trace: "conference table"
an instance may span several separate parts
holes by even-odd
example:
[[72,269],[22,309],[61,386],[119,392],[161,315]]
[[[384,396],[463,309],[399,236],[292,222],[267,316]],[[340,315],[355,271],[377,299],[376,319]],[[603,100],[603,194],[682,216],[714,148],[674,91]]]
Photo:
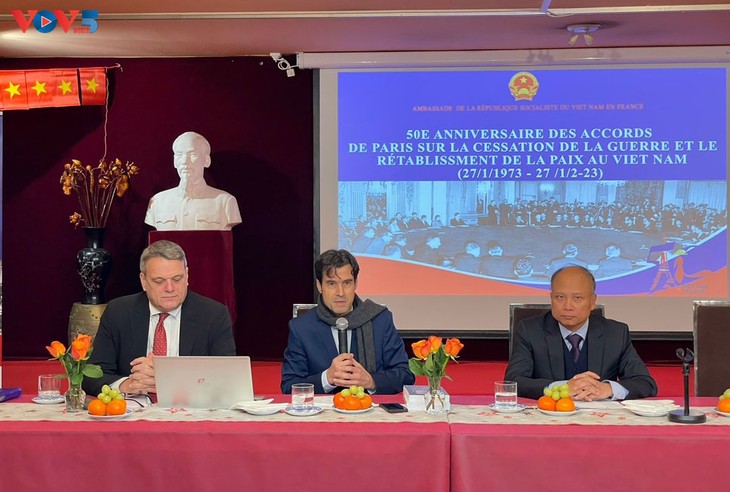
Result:
[[[451,490],[456,492],[508,490],[514,492],[526,490],[555,491],[623,490],[638,491],[683,490],[715,490],[718,484],[725,483],[730,445],[730,418],[714,412],[718,398],[691,398],[692,409],[706,412],[707,420],[704,424],[680,424],[669,422],[666,417],[639,417],[624,409],[586,409],[567,417],[551,417],[539,414],[538,410],[532,409],[517,414],[485,415],[484,422],[475,424],[473,412],[457,409],[449,418],[451,438]],[[479,403],[481,398],[466,397],[456,400],[464,403]],[[677,403],[683,406],[683,398],[672,398]]]
[[[672,424],[664,418],[638,418],[623,408],[584,410],[565,418],[544,415],[532,407],[516,414],[499,414],[487,407],[494,397],[452,397],[452,412],[434,417],[423,412],[389,414],[378,408],[359,415],[344,415],[328,409],[313,417],[294,417],[282,412],[269,416],[253,416],[238,410],[188,410],[151,407],[133,412],[123,420],[93,420],[87,414],[67,414],[62,406],[36,405],[26,396],[0,405],[0,490],[158,490],[365,491],[382,489],[402,491],[573,490],[618,489],[643,490],[701,488],[700,484],[723,484],[730,439],[730,418],[714,413],[715,398],[693,399],[693,406],[707,412],[707,423],[694,425]],[[380,397],[375,402],[398,401],[399,396]],[[276,395],[275,400],[285,401],[286,396]]]

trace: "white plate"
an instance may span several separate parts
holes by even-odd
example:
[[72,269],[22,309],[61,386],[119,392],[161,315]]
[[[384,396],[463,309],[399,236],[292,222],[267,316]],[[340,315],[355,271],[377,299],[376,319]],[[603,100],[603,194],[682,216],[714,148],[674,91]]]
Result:
[[722,412],[716,409],[715,410],[716,412],[721,415],[726,417],[730,417],[730,413],[728,412]]
[[233,406],[233,408],[253,407],[254,406],[267,405],[275,400],[272,398],[268,398],[264,400],[242,401],[240,401]]
[[620,403],[626,407],[640,407],[641,409],[645,409],[661,407],[673,408],[676,407],[674,400],[647,400],[642,399],[638,400],[625,400]]
[[106,415],[102,416],[87,414],[89,418],[96,420],[105,420],[103,421],[120,420],[126,418],[132,413],[131,410],[127,410],[124,414],[118,415]]
[[243,409],[247,407],[262,406],[266,406],[274,401],[273,397],[268,399],[258,400],[238,402],[231,407],[234,409]]
[[664,409],[655,411],[648,411],[637,408],[627,407],[631,412],[639,416],[648,417],[662,417],[667,415],[669,410]]
[[517,413],[522,411],[526,408],[525,405],[519,404],[512,407],[501,407],[494,404],[487,405],[490,409],[499,413]]
[[287,407],[287,404],[269,404],[265,405],[241,406],[237,407],[247,413],[258,416],[271,415],[279,412]]
[[365,409],[353,410],[340,409],[340,408],[333,407],[333,410],[339,413],[348,414],[362,414],[370,411],[373,410],[374,406]]
[[291,406],[287,406],[284,410],[287,414],[295,416],[311,416],[316,415],[322,412],[323,408],[319,406],[312,406],[304,410],[297,409]]
[[551,411],[540,409],[538,409],[540,412],[546,415],[553,416],[557,416],[561,417],[570,416],[575,414],[580,410],[568,411]]
[[32,399],[33,402],[39,404],[57,404],[64,403],[66,399],[62,396],[61,396],[57,398],[42,398],[37,396],[33,398]]
[[622,405],[636,415],[647,417],[661,417],[666,415],[669,411],[680,408],[679,405],[674,404],[674,400],[631,400],[622,402]]

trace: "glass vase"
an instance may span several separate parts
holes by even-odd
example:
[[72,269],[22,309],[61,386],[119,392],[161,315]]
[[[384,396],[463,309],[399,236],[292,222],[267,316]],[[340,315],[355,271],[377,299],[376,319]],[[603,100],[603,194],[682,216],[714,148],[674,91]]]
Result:
[[425,401],[425,409],[427,413],[434,415],[446,414],[448,410],[445,401],[445,395],[441,390],[441,377],[428,377],[429,391],[424,395]]
[[67,412],[80,412],[84,410],[86,394],[81,387],[80,383],[77,385],[72,385],[70,384],[68,389],[64,395],[65,399],[65,403]]

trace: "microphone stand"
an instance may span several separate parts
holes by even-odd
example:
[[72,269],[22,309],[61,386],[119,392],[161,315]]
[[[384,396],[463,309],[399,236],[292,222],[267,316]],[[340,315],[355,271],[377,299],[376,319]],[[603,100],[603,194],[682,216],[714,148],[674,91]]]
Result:
[[677,349],[677,356],[682,360],[683,364],[684,392],[684,409],[673,410],[668,413],[668,421],[679,423],[694,424],[706,422],[706,416],[704,412],[698,411],[691,411],[689,401],[689,384],[690,364],[694,358],[693,352],[689,349]]

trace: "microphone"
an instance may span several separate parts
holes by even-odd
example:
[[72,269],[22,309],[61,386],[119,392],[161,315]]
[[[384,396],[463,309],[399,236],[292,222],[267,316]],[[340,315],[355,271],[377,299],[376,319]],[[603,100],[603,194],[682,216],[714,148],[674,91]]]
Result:
[[336,324],[335,326],[338,331],[339,354],[348,353],[347,338],[347,331],[349,327],[349,323],[347,319],[341,317],[336,320]]
[[694,359],[694,353],[688,348],[678,348],[675,352],[677,356],[683,363],[684,395],[684,409],[673,410],[668,413],[668,420],[672,422],[689,424],[702,423],[706,421],[706,416],[704,412],[690,410],[689,395],[689,386],[690,364]]
[[693,362],[694,358],[694,354],[691,349],[687,348],[688,349],[678,348],[676,352],[677,357],[685,364],[687,365]]

